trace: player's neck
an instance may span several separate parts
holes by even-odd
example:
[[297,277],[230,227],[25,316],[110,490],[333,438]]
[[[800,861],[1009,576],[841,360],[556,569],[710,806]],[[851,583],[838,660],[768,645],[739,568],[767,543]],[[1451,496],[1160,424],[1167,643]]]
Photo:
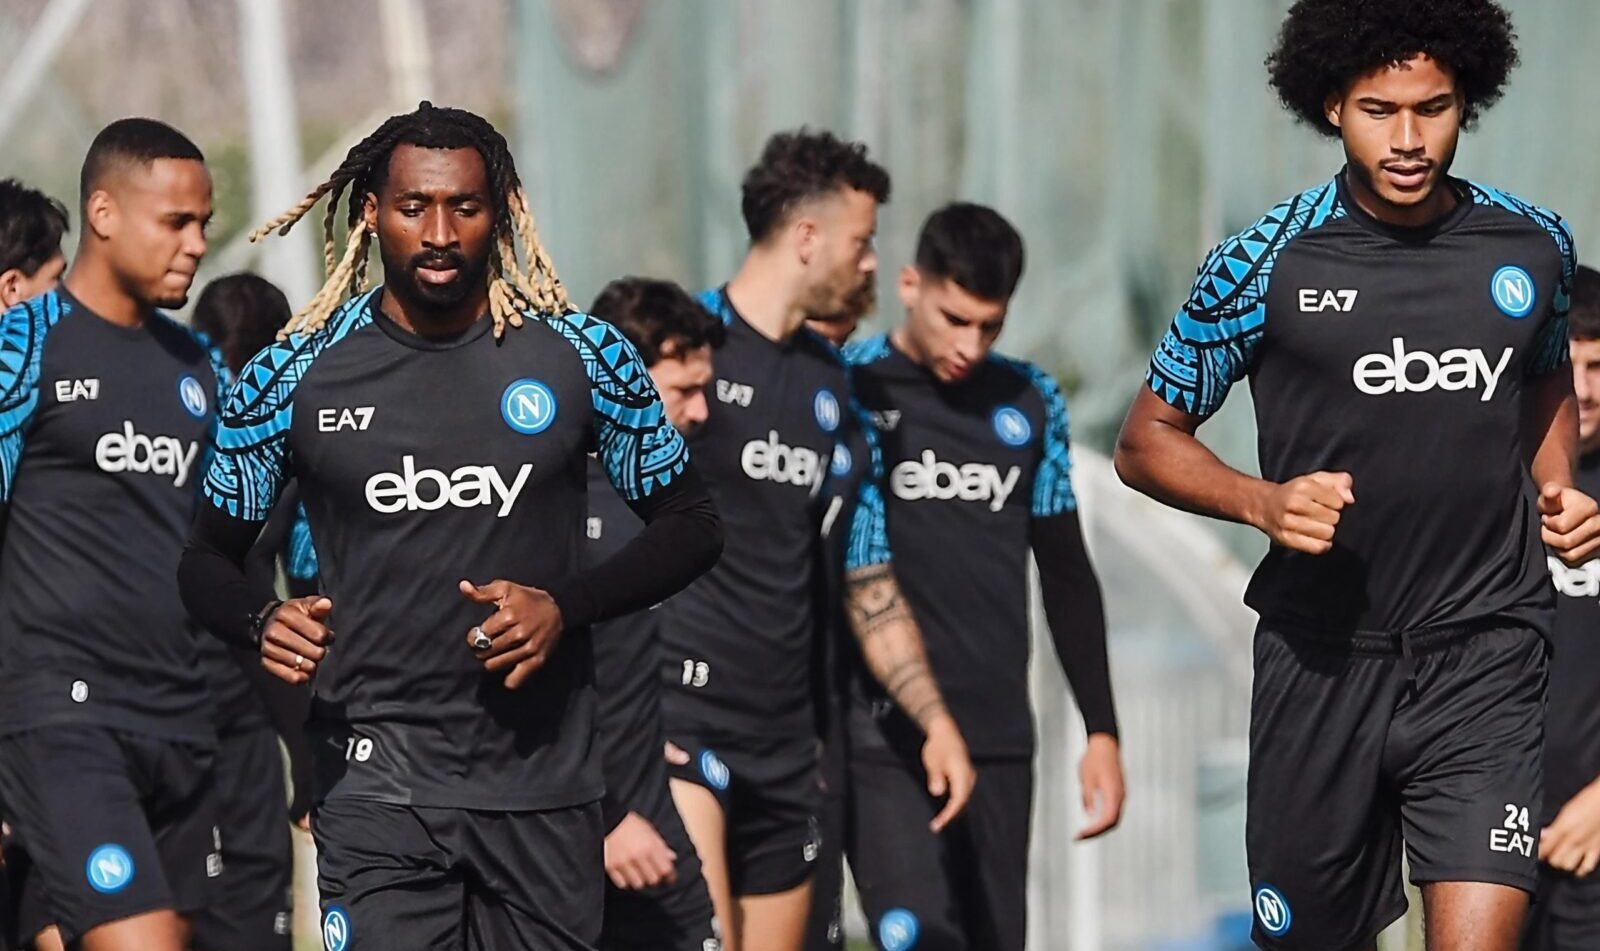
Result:
[[391,290],[389,284],[382,295],[380,311],[402,330],[425,339],[448,338],[462,334],[488,313],[487,291],[470,295],[458,305],[447,308],[438,308],[407,301]]
[[93,314],[111,324],[127,327],[141,326],[154,311],[154,307],[129,295],[106,263],[90,251],[81,252],[61,283],[67,292]]
[[808,313],[800,306],[797,288],[775,263],[765,258],[759,250],[752,250],[726,287],[726,292],[734,310],[759,333],[771,340],[781,343],[789,342],[804,324]]
[[1359,175],[1345,174],[1348,194],[1360,210],[1376,221],[1399,228],[1419,228],[1430,224],[1447,215],[1456,208],[1459,199],[1447,178],[1442,176],[1427,197],[1414,205],[1397,205],[1386,200],[1364,182]]
[[916,366],[927,368],[928,360],[925,350],[919,346],[906,324],[903,323],[889,333],[890,344]]

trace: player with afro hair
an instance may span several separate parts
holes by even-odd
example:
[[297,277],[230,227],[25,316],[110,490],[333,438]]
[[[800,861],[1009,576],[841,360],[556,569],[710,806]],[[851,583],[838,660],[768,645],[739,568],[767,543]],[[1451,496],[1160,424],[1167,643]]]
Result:
[[[1270,951],[1371,951],[1380,932],[1406,912],[1401,852],[1422,895],[1429,951],[1511,951],[1517,946],[1538,873],[1546,651],[1556,612],[1545,552],[1576,566],[1600,551],[1600,507],[1574,484],[1578,416],[1565,340],[1576,265],[1572,237],[1560,216],[1492,187],[1450,175],[1460,134],[1500,97],[1518,57],[1510,17],[1492,0],[1296,0],[1266,61],[1272,87],[1292,114],[1344,147],[1344,169],[1283,202],[1212,250],[1156,352],[1117,442],[1116,470],[1128,484],[1172,506],[1256,527],[1272,542],[1244,597],[1261,618],[1255,637],[1246,837],[1255,943]],[[1258,425],[1260,477],[1228,467],[1195,435],[1237,382],[1247,378]],[[1537,951],[1600,946],[1586,939]]]

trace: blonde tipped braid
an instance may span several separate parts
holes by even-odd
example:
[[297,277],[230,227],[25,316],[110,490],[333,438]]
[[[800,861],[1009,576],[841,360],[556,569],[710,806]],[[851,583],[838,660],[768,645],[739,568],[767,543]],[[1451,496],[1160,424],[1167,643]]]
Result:
[[249,234],[249,241],[253,243],[259,242],[276,229],[281,237],[286,235],[294,223],[306,214],[332,188],[332,181],[320,185],[294,206],[256,229]]
[[509,282],[528,300],[530,308],[537,295],[536,289],[527,275],[520,268],[516,252],[514,234],[509,224],[505,227],[497,228],[494,236],[495,246],[495,254],[493,260],[493,275],[499,279]]
[[350,296],[357,296],[368,288],[367,276],[370,254],[364,251],[359,256],[356,262],[350,288]]
[[328,277],[327,281],[312,299],[278,333],[277,338],[282,341],[292,334],[311,334],[324,327],[328,318],[345,301],[345,291],[354,283],[358,261],[366,257],[371,236],[362,220],[351,231],[347,239],[345,253]]
[[509,281],[497,275],[492,275],[489,281],[489,302],[494,335],[496,339],[502,338],[508,326],[518,328],[522,326],[524,320],[523,313],[527,306],[527,302]]
[[342,189],[333,192],[326,206],[323,223],[324,237],[324,253],[325,275],[331,275],[336,268],[338,260],[336,238],[336,229],[337,215]]
[[528,206],[524,189],[519,183],[507,197],[508,211],[528,257],[530,282],[534,284],[533,303],[543,312],[560,315],[571,310],[568,295],[556,272],[552,261],[540,239],[534,218]]

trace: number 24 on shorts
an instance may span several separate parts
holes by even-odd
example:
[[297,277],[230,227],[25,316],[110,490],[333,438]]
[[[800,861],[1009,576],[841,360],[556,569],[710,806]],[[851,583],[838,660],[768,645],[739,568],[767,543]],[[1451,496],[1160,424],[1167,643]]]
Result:
[[1532,856],[1534,848],[1534,839],[1531,834],[1529,812],[1527,808],[1508,803],[1504,807],[1506,814],[1502,827],[1491,829],[1489,837],[1489,847],[1492,851]]

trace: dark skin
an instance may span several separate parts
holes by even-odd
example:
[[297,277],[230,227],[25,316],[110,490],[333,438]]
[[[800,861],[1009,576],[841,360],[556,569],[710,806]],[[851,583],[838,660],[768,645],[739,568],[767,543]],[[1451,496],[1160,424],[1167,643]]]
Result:
[[[1228,467],[1195,437],[1203,418],[1175,409],[1146,388],[1140,388],[1119,436],[1114,459],[1118,475],[1129,485],[1173,507],[1253,526],[1279,545],[1315,556],[1332,549],[1343,509],[1359,503],[1352,473],[1317,471],[1275,484]],[[1340,131],[1351,173],[1348,180],[1355,203],[1378,220],[1401,226],[1424,225],[1451,211],[1457,200],[1444,183],[1458,134],[1462,100],[1452,70],[1422,56],[1363,74],[1328,100],[1328,118]],[[1558,372],[1527,382],[1523,396],[1523,434],[1531,476],[1541,492],[1538,501],[1544,543],[1568,564],[1580,564],[1600,549],[1600,506],[1573,487],[1572,468],[1577,455],[1577,409],[1571,374]],[[1529,896],[1523,890],[1484,882],[1451,881],[1427,884],[1423,889],[1428,948],[1438,951],[1509,951],[1516,947]]]
[[[428,338],[457,337],[488,314],[488,293],[486,281],[495,223],[492,193],[483,157],[475,148],[435,149],[400,144],[393,152],[381,194],[367,194],[364,211],[366,226],[376,235],[384,266],[385,287],[380,311],[403,330]],[[564,628],[560,610],[547,591],[496,578],[480,586],[462,579],[459,594],[489,610],[484,622],[465,633],[465,640],[487,671],[503,675],[508,690],[522,686],[550,657]],[[327,597],[317,596],[286,601],[263,629],[262,656],[265,669],[289,683],[308,683],[334,638],[326,622],[334,606]],[[474,647],[479,630],[491,640],[487,648]]]

